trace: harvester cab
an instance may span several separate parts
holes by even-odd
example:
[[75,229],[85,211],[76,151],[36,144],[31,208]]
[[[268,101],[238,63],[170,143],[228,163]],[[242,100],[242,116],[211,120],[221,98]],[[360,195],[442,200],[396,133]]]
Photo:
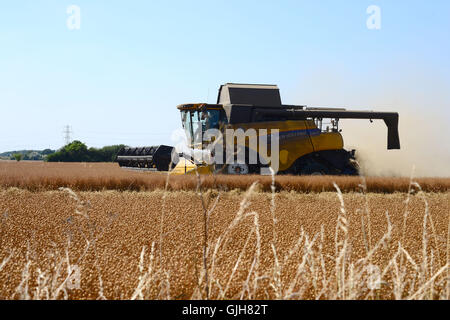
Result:
[[[387,149],[400,149],[398,130],[398,112],[351,111],[341,108],[309,108],[303,105],[282,105],[279,90],[276,85],[237,84],[227,83],[220,87],[216,104],[184,104],[177,106],[181,113],[182,126],[186,134],[188,151],[180,154],[172,147],[164,146],[137,148],[124,148],[119,153],[117,159],[120,166],[149,170],[169,171],[173,174],[206,173],[218,172],[232,174],[259,174],[263,168],[275,167],[277,172],[283,174],[314,174],[357,175],[359,168],[355,158],[355,150],[347,151],[343,148],[343,140],[339,126],[339,119],[367,119],[371,121],[377,119],[383,120],[388,128]],[[232,143],[231,158],[228,148]],[[273,140],[264,145],[269,137]],[[279,148],[273,149],[274,144]]]
[[196,104],[187,104],[178,106],[181,112],[181,117],[183,129],[185,130],[186,137],[188,137],[189,146],[194,149],[201,149],[202,147],[201,141],[203,142],[201,138],[207,130],[223,128],[226,123],[227,123],[225,113],[223,109],[220,105]]

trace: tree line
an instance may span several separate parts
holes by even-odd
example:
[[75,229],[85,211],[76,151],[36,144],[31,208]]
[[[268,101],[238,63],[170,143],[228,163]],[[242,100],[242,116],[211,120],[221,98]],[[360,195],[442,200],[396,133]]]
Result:
[[99,149],[91,147],[89,148],[83,143],[81,141],[75,140],[54,153],[47,155],[45,161],[52,162],[114,162],[119,151],[124,145],[118,145],[106,146]]
[[55,150],[47,149],[43,149],[45,150],[25,150],[11,151],[0,153],[0,159],[3,160],[35,160],[39,161],[40,160],[44,160],[46,157],[48,155],[55,152]]

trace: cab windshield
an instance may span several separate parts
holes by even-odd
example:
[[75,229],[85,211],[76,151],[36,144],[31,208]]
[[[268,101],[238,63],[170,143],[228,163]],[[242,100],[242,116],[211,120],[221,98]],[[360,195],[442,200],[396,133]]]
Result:
[[204,132],[209,129],[219,129],[223,117],[223,113],[219,110],[212,109],[203,111],[197,110],[181,110],[182,123],[183,127],[190,142],[193,147],[194,145],[194,141],[201,143]]

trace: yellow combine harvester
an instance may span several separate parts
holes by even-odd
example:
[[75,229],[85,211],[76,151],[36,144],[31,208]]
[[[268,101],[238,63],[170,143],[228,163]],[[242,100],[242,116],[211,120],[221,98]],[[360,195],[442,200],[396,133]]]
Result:
[[[339,124],[339,119],[382,119],[388,127],[387,149],[400,149],[398,130],[398,112],[348,111],[341,108],[310,108],[300,105],[282,105],[277,85],[236,84],[228,83],[220,87],[216,104],[183,104],[178,106],[182,117],[182,124],[188,138],[188,147],[190,151],[180,154],[173,147],[165,146],[134,148],[126,147],[119,151],[117,161],[120,166],[146,170],[171,171],[172,174],[212,173],[239,174],[258,174],[269,167],[274,168],[278,174],[294,174],[309,175],[313,174],[358,175],[358,167],[355,157],[355,150],[347,151],[343,148],[343,141]],[[230,156],[225,150],[230,144],[232,152]],[[211,138],[211,131],[216,134]],[[194,155],[200,153],[201,157]]]

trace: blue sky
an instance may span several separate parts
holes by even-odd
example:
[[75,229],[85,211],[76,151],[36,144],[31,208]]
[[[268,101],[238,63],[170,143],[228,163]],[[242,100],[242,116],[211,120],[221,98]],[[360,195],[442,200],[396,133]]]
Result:
[[[135,145],[171,144],[171,132],[181,126],[176,104],[190,102],[215,102],[218,86],[224,82],[273,83],[280,85],[283,103],[337,106],[359,109],[395,110],[399,108],[411,114],[424,109],[438,113],[441,119],[449,120],[450,48],[450,1],[375,0],[330,1],[113,1],[54,1],[4,1],[0,6],[0,150],[58,148],[63,144],[63,126],[69,123],[73,129],[73,137],[95,147],[120,143]],[[381,8],[381,30],[370,30],[366,27],[367,9],[372,4]],[[74,4],[81,8],[80,30],[69,30],[66,25],[68,6]]]

